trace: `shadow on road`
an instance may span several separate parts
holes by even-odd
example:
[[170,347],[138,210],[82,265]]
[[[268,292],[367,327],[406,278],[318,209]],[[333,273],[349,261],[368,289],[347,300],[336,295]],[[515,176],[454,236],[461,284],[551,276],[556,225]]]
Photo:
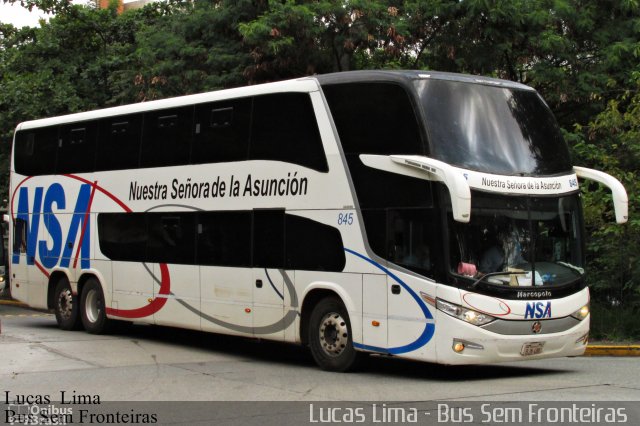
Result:
[[[287,366],[318,369],[307,349],[298,345],[241,337],[224,335],[169,327],[129,324],[118,328],[112,334],[122,338],[134,340],[145,340],[208,351],[245,358],[248,362],[263,362]],[[456,382],[535,376],[564,374],[567,370],[546,368],[530,363],[524,363],[520,366],[498,364],[480,365],[448,366],[375,355],[366,358],[356,373],[378,376],[381,380],[387,377],[405,377],[413,379],[420,378],[431,381]],[[54,318],[34,318],[21,326],[26,327],[53,329],[57,328]]]
[[[254,339],[157,326],[133,325],[116,332],[123,337],[149,340],[165,343],[169,342],[184,347],[191,347],[219,353],[245,357],[252,362],[265,362],[307,368],[317,368],[307,349],[297,345]],[[362,373],[378,376],[382,379],[386,376],[416,378],[434,381],[453,382],[561,374],[567,371],[556,369],[550,369],[529,365],[516,366],[495,364],[485,365],[446,366],[382,356],[369,356],[355,374]]]

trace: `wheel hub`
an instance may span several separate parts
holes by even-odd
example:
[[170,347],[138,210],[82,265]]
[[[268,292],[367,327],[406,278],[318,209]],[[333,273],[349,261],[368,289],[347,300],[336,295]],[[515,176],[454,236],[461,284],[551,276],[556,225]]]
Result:
[[91,289],[87,295],[85,302],[85,311],[87,319],[92,323],[96,322],[100,316],[102,307],[96,290]]
[[333,357],[337,357],[346,349],[348,342],[348,328],[345,320],[337,313],[333,312],[324,316],[320,323],[319,334],[321,347],[326,354]]
[[66,320],[71,318],[73,307],[73,296],[70,289],[66,289],[59,294],[58,303],[58,310],[62,318]]

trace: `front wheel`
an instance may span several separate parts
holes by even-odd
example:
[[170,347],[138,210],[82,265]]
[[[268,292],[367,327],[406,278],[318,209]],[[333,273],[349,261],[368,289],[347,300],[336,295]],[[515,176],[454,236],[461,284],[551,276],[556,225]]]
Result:
[[309,320],[308,337],[309,344],[312,355],[317,364],[324,370],[343,372],[353,369],[357,364],[361,355],[354,349],[353,345],[350,321],[346,309],[341,301],[334,297],[328,297],[323,299],[314,307]]
[[57,282],[54,292],[54,309],[56,320],[60,329],[65,330],[76,330],[80,329],[82,325],[78,313],[78,304],[77,297],[73,295],[68,279],[64,277]]
[[103,292],[101,287],[97,280],[90,278],[84,285],[80,301],[80,315],[86,331],[92,334],[102,334],[107,333],[110,329],[110,320],[106,317],[105,304]]

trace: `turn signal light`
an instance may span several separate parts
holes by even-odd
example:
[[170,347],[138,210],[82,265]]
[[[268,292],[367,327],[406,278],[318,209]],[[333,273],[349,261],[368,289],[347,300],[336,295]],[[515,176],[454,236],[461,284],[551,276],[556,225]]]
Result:
[[459,342],[454,342],[453,346],[453,350],[458,353],[464,352],[465,346],[463,343]]

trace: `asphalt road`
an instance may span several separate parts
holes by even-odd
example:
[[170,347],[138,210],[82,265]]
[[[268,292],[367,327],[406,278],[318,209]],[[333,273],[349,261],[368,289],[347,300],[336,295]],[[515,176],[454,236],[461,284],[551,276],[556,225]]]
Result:
[[[344,374],[324,372],[317,368],[305,349],[297,346],[160,327],[136,325],[110,336],[93,336],[82,331],[66,332],[58,329],[53,315],[0,304],[0,380],[3,396],[28,395],[49,395],[51,400],[58,400],[63,390],[67,399],[75,395],[97,395],[102,403],[109,401],[321,401],[337,403],[347,401],[378,401],[390,404],[404,402],[425,404],[434,402],[497,401],[640,401],[640,358],[582,357],[480,366],[451,367],[393,359],[373,357],[359,372]],[[257,414],[243,420],[243,424],[270,424]],[[243,405],[239,410],[246,412],[265,409],[261,404]],[[307,402],[298,415],[309,416]],[[281,405],[269,405],[270,410],[281,410]]]

